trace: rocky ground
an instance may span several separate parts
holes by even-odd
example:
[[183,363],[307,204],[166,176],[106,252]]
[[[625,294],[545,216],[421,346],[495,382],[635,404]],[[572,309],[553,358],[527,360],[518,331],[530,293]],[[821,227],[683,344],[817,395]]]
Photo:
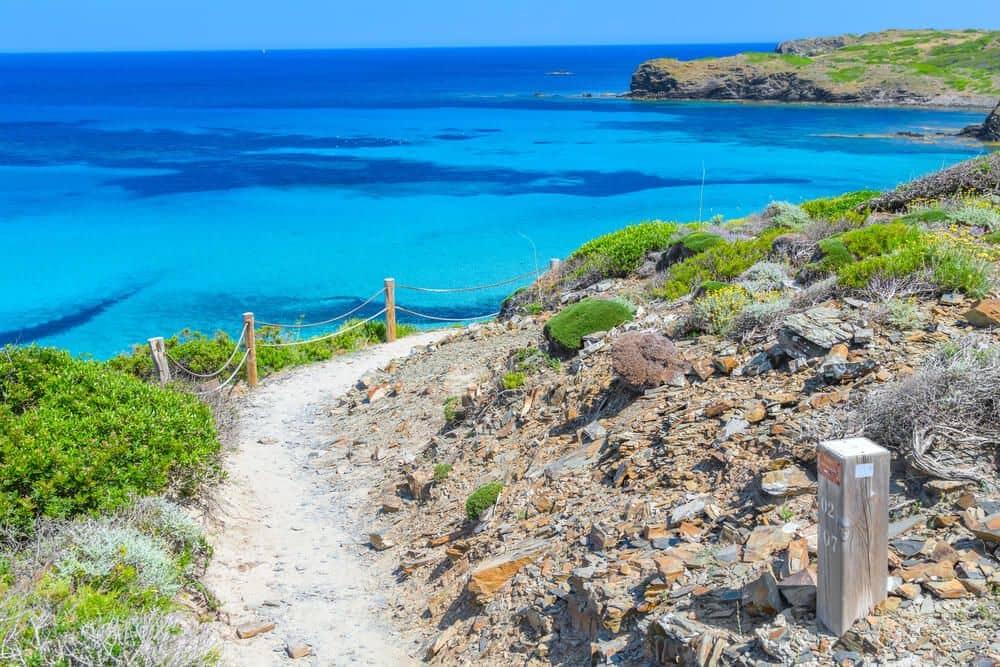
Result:
[[[790,284],[794,305],[768,326],[742,339],[687,333],[693,299],[641,299],[665,257],[653,253],[639,272],[587,285],[555,281],[547,286],[538,315],[510,308],[504,321],[456,333],[421,353],[368,374],[329,411],[334,443],[316,459],[336,471],[335,485],[371,488],[356,529],[369,563],[392,597],[385,612],[410,642],[410,656],[436,664],[517,665],[644,664],[1000,664],[1000,488],[994,434],[976,441],[957,433],[950,439],[903,424],[881,433],[877,411],[909,402],[922,411],[921,386],[940,382],[939,369],[963,353],[980,364],[1000,342],[1000,301],[918,291],[905,323],[886,315],[886,301],[872,293]],[[875,434],[892,452],[887,598],[839,639],[819,628],[815,616],[817,532],[816,445],[822,438]],[[555,359],[543,326],[562,305],[591,297],[625,296],[640,304],[633,322],[585,337],[583,351]],[[467,499],[474,490],[499,481],[503,491],[475,520],[467,515]],[[993,387],[996,368],[987,364],[980,378],[964,376],[963,384]]]

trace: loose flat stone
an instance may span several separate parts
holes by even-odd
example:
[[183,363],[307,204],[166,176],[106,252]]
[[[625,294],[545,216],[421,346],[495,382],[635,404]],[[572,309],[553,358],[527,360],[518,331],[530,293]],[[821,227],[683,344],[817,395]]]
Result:
[[243,639],[248,639],[266,633],[270,632],[275,629],[276,625],[274,622],[253,622],[238,626],[236,633],[238,638]]

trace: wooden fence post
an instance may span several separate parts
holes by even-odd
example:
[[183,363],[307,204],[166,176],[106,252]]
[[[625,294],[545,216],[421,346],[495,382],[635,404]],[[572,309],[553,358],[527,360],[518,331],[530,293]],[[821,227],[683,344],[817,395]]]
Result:
[[817,453],[819,520],[818,528],[817,599],[817,619],[834,634],[841,637],[856,620],[867,615],[887,595],[888,557],[888,509],[890,453],[864,437],[820,442]]
[[248,385],[252,388],[256,386],[258,382],[254,314],[246,311],[243,315],[243,321],[245,329],[245,343],[247,350],[246,365],[247,381]]
[[555,274],[553,273],[557,272],[561,264],[561,260],[558,258],[551,258],[549,261],[549,272]]
[[160,385],[167,384],[171,379],[171,375],[168,361],[166,356],[164,340],[161,336],[148,339],[152,359],[159,376]]
[[384,282],[385,292],[385,306],[386,338],[387,342],[391,342],[395,341],[397,336],[396,317],[395,294],[395,282],[394,278],[385,278]]

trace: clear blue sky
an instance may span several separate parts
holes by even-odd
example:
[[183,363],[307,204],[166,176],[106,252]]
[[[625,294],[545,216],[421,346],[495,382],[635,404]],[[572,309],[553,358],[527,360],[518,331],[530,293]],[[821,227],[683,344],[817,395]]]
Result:
[[0,0],[0,51],[214,49],[251,48],[317,48],[480,45],[674,43],[778,41],[785,38],[877,30],[891,27],[1000,28],[1000,0],[836,0],[832,2],[801,0],[505,0]]

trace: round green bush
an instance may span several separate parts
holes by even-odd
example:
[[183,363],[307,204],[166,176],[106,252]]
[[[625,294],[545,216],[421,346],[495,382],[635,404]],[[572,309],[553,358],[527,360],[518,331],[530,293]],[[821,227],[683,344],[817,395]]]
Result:
[[0,524],[26,529],[39,516],[62,517],[114,509],[134,496],[156,493],[181,476],[192,479],[213,464],[219,447],[210,409],[192,395],[151,385],[100,362],[78,359],[59,349],[33,347],[0,349]]
[[465,506],[466,514],[470,521],[476,521],[484,512],[496,503],[503,486],[501,482],[497,481],[482,486],[475,490],[467,499]]
[[547,322],[544,329],[545,336],[561,351],[568,353],[574,352],[582,348],[582,337],[591,333],[608,330],[632,319],[633,309],[621,301],[598,299],[585,299],[564,309]]

